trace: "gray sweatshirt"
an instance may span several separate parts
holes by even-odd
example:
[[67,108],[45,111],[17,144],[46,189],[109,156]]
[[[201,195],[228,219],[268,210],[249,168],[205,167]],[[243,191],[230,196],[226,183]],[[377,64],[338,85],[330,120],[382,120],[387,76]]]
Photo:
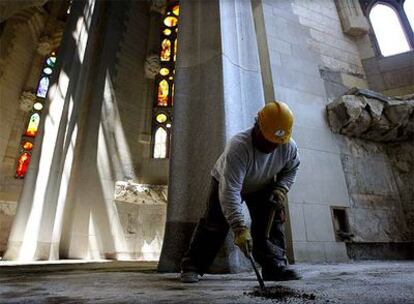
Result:
[[242,211],[242,199],[241,194],[246,194],[261,190],[272,184],[277,187],[282,187],[289,190],[295,180],[296,175],[300,162],[296,144],[292,138],[288,144],[279,145],[272,153],[267,154],[261,152],[253,146],[252,139],[252,133],[253,127],[234,136],[227,145],[224,152],[219,158],[210,174],[219,182],[219,198],[224,215],[232,228],[246,226],[245,220]]

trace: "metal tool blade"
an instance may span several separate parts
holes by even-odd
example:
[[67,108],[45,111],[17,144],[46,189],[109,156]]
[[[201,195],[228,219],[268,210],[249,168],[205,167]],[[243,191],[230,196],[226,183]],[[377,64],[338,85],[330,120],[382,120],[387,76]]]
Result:
[[258,281],[261,289],[265,290],[265,285],[263,280],[257,268],[253,258],[252,254],[249,252],[247,256],[251,263],[256,275]]

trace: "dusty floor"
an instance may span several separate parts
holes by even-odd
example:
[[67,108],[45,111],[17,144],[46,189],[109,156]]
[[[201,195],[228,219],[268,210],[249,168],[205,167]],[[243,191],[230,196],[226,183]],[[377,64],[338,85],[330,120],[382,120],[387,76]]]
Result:
[[103,266],[98,264],[80,265],[37,265],[29,267],[0,265],[0,303],[145,303],[342,303],[414,303],[414,261],[408,262],[358,262],[346,264],[324,265],[299,264],[295,266],[303,276],[303,280],[287,282],[268,282],[267,286],[272,288],[270,294],[273,299],[268,299],[256,296],[261,294],[253,272],[233,275],[207,275],[197,284],[182,284],[177,280],[178,274],[160,274],[154,272],[154,264],[107,264]]

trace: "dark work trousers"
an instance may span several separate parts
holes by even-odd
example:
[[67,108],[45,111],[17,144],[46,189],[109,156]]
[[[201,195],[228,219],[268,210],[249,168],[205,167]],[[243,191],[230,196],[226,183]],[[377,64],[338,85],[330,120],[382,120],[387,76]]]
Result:
[[[188,250],[185,254],[181,263],[182,272],[193,271],[203,274],[208,270],[224,241],[229,230],[229,226],[223,214],[219,200],[218,187],[218,181],[212,178],[210,188],[210,192],[205,213],[198,223],[195,230]],[[287,260],[285,254],[285,244],[283,226],[280,220],[280,216],[276,214],[270,233],[269,238],[266,237],[266,231],[272,208],[272,203],[269,201],[272,193],[270,186],[269,188],[258,192],[243,195],[243,199],[247,204],[252,221],[251,226],[251,233],[253,240],[253,255],[255,259],[262,267],[268,271],[287,265]]]

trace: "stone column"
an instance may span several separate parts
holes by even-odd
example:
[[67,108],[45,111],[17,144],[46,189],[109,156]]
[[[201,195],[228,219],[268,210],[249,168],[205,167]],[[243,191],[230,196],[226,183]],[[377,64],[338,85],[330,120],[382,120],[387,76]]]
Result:
[[[257,44],[250,1],[229,0],[225,1],[182,1],[180,8],[180,20],[178,40],[176,88],[174,111],[174,120],[170,166],[169,191],[166,231],[159,267],[160,271],[178,271],[180,259],[187,248],[194,228],[205,207],[210,177],[210,171],[216,160],[225,147],[225,143],[236,133],[253,125],[256,113],[264,104],[264,99]],[[222,251],[216,259],[213,271],[228,272],[238,272],[246,263],[234,246],[232,241],[229,237]]]
[[94,0],[75,1],[72,6],[72,12],[68,21],[63,40],[58,56],[54,74],[52,78],[43,114],[29,168],[19,202],[8,244],[5,259],[10,260],[35,260],[52,259],[58,257],[57,249],[61,233],[63,208],[70,189],[70,178],[74,169],[73,162],[76,152],[74,146],[77,136],[77,127],[80,110],[88,96],[85,92],[92,77],[91,58],[94,51],[94,41],[99,38],[95,25],[102,11],[102,5],[96,4]]

